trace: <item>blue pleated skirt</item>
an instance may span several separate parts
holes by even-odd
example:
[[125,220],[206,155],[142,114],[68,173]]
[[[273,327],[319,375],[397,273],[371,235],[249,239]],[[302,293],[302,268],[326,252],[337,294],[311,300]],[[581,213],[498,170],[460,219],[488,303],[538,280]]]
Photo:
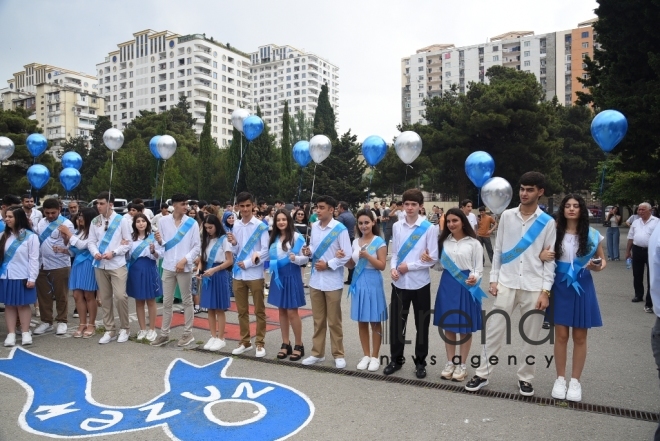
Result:
[[566,282],[560,282],[564,275],[557,272],[554,284],[552,288],[552,308],[550,314],[550,321],[552,322],[552,315],[554,310],[554,324],[567,326],[577,328],[589,328],[602,326],[602,320],[591,272],[582,268],[578,273],[577,280],[584,290],[579,295],[572,286],[566,286]]
[[83,262],[73,265],[71,269],[68,288],[71,290],[96,291],[98,287],[94,271],[91,260],[84,260]]
[[360,322],[379,322],[386,321],[388,317],[387,308],[382,275],[381,271],[374,269],[364,269],[355,283],[355,288],[354,292],[349,294],[351,298],[351,319]]
[[[268,303],[279,308],[290,309],[298,308],[306,305],[305,295],[304,290],[300,267],[293,263],[289,263],[278,269],[279,280],[282,284],[282,288],[279,287],[273,275],[271,278],[268,296]],[[273,265],[277,264],[274,261]]]
[[158,270],[157,262],[148,257],[140,257],[129,268],[126,286],[126,292],[128,296],[138,300],[146,300],[153,299],[162,295],[163,290],[162,285],[162,281],[159,275]]
[[[436,297],[434,312],[434,325],[439,326],[445,330],[458,333],[471,333],[482,329],[482,305],[475,300],[469,291],[453,278],[446,269],[442,274]],[[462,271],[466,276],[470,274],[468,270]]]
[[209,278],[202,278],[200,284],[201,297],[200,298],[200,306],[204,308],[219,310],[229,310],[230,305],[229,277],[227,269],[218,271]]
[[8,306],[22,306],[36,303],[37,299],[37,295],[36,286],[29,289],[25,287],[25,280],[19,279],[0,279],[0,302],[1,302]]

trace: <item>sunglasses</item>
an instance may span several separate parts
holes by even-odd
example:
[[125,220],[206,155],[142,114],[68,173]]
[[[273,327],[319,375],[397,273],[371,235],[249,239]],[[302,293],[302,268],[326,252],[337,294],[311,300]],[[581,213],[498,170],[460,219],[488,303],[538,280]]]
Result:
[[109,225],[109,220],[106,219],[105,222],[105,231],[108,231]]

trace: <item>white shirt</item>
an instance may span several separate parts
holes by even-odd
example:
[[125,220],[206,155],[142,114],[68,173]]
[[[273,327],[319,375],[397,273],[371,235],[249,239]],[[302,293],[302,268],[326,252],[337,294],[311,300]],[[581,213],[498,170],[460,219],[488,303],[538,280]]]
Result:
[[[562,255],[556,260],[563,262],[572,264],[577,255],[579,247],[579,237],[577,234],[573,234],[565,233],[562,242]],[[600,244],[604,238],[599,232],[599,236],[598,243]],[[586,267],[589,262],[588,262],[582,267]]]
[[[4,275],[0,275],[0,279],[21,280],[27,279],[30,282],[35,282],[39,273],[39,244],[38,235],[32,233],[16,250],[14,256],[7,266],[7,271]],[[16,238],[14,235],[10,234],[5,243],[5,254]]]
[[210,240],[205,252],[205,260],[210,267],[214,264],[220,264],[225,262],[226,252],[232,252],[232,246],[230,242],[225,238],[223,243],[221,247],[216,254],[215,258],[213,263],[208,262],[209,257],[211,251],[217,242],[218,238],[215,238]]
[[42,213],[37,209],[36,208],[32,208],[29,218],[30,219],[33,230],[36,229],[36,228],[39,223],[44,217]]
[[[279,260],[285,257],[288,257],[291,252],[292,244],[287,243],[287,251],[283,251],[282,242],[281,240],[277,240],[277,259]],[[302,250],[296,255],[293,262],[297,265],[304,265],[309,261],[309,257],[302,255]],[[295,244],[299,237],[301,237],[301,234],[295,231],[293,243]],[[270,265],[274,264],[272,261]]]
[[[402,262],[398,262],[398,253],[400,249],[410,236],[425,219],[424,216],[419,215],[413,224],[408,224],[405,218],[401,221],[397,222],[393,225],[392,248],[392,255],[390,263],[390,268],[394,269],[405,262],[408,268],[408,272],[400,275],[399,279],[391,282],[399,289],[413,290],[418,289],[430,283],[430,275],[429,270],[435,263],[438,259],[438,226],[431,225],[415,244],[405,257]],[[427,250],[432,260],[431,262],[422,262],[421,257]]]
[[[444,251],[460,270],[464,271],[467,270],[478,279],[482,278],[483,270],[483,247],[480,241],[469,236],[464,237],[458,241],[451,235],[446,238],[443,244]],[[439,260],[437,267],[444,269]]]
[[164,217],[162,213],[157,213],[159,214],[155,215],[151,221],[152,226],[152,230],[155,232],[159,230],[159,223],[162,218],[167,216],[166,214]]
[[69,240],[69,247],[73,246],[74,247],[80,250],[83,250],[88,249],[89,236],[87,239],[83,239],[80,237],[80,233],[79,231],[76,235],[72,236]]
[[[353,249],[351,259],[355,262],[356,266],[360,258],[359,259],[359,254],[361,250],[361,246],[359,245],[360,239],[356,238],[353,242]],[[367,260],[365,267],[365,269],[375,269],[373,265]],[[376,257],[379,249],[386,246],[384,241],[378,248],[374,254]],[[373,241],[378,236],[374,236],[371,241],[366,245],[370,246]]]
[[[151,254],[150,246],[146,246],[142,251],[137,258],[148,257],[153,260],[158,260],[164,251],[163,247],[159,245],[157,241],[154,241],[155,249],[155,254]],[[131,242],[131,246],[126,256],[126,260],[129,261],[135,249],[139,247],[144,241],[144,239],[138,239]]]
[[641,217],[640,217],[634,221],[630,227],[627,237],[627,239],[632,239],[634,245],[646,248],[649,246],[649,240],[653,232],[660,221],[659,219],[651,215],[645,223]]
[[400,210],[396,213],[397,215],[398,222],[399,221],[404,221],[405,219],[405,212],[404,210]]
[[[187,260],[184,268],[184,272],[191,272],[193,267],[193,261],[200,255],[201,244],[198,225],[195,222],[178,244],[169,250],[163,252],[163,263],[162,267],[168,271],[175,272],[177,263],[184,258]],[[163,246],[176,235],[180,227],[182,227],[189,218],[187,215],[183,215],[179,227],[175,226],[174,216],[168,216],[161,218],[160,225],[160,232]]]
[[[261,235],[260,240],[257,240],[254,246],[247,255],[243,263],[246,269],[239,269],[238,273],[234,275],[234,279],[246,281],[264,279],[263,270],[263,262],[269,258],[269,237],[267,227]],[[244,246],[248,241],[258,226],[262,224],[266,225],[254,216],[246,223],[242,220],[235,222],[232,233],[236,240],[237,244],[231,248],[234,255],[239,256]],[[260,261],[257,265],[253,264],[252,257],[254,253],[258,253]]]
[[470,212],[467,216],[468,221],[472,227],[476,234],[478,227],[478,221],[476,216],[474,213]]
[[554,260],[544,262],[540,260],[540,252],[547,248],[554,249],[556,237],[556,225],[554,220],[550,220],[533,243],[515,260],[503,265],[501,261],[502,252],[507,252],[516,246],[530,227],[543,212],[539,207],[533,215],[523,222],[520,212],[520,208],[516,207],[503,212],[500,219],[494,250],[492,266],[490,273],[490,282],[498,282],[511,289],[516,289],[539,292],[543,289],[550,290],[553,284],[556,264]]
[[[132,240],[130,223],[126,220],[122,219],[119,226],[115,231],[105,251],[106,252],[114,252],[115,256],[109,260],[103,259],[98,262],[98,268],[106,270],[114,270],[126,265],[126,259],[125,255],[130,248],[130,244]],[[106,232],[105,226],[107,221],[108,228],[112,224],[115,218],[122,217],[113,210],[109,218],[107,219],[100,215],[93,219],[89,232],[88,249],[93,256],[100,252],[99,247],[105,236]],[[126,245],[121,244],[122,241],[126,241]]]
[[145,214],[148,218],[151,221],[154,217],[153,211],[148,208],[144,208],[143,210],[143,214]]
[[[45,270],[51,270],[63,268],[71,266],[71,260],[69,254],[55,253],[52,247],[57,246],[61,248],[66,248],[63,237],[59,230],[55,228],[50,235],[40,246],[40,265]],[[43,218],[34,230],[38,237],[47,229],[51,222]],[[71,233],[75,233],[73,224],[67,219],[62,223]]]
[[656,316],[660,318],[660,228],[656,228],[653,232],[649,241],[649,267],[650,291],[653,303],[653,309]]
[[[328,265],[328,269],[321,271],[314,269],[311,275],[309,285],[313,288],[323,291],[343,290],[343,268],[350,258],[352,252],[350,239],[347,230],[343,230],[326,250],[319,260],[325,261]],[[320,221],[313,223],[311,232],[310,249],[312,256],[325,238],[335,227],[339,222],[333,219],[324,227],[321,227]],[[335,257],[336,253],[340,248],[344,253],[345,257],[341,258]]]

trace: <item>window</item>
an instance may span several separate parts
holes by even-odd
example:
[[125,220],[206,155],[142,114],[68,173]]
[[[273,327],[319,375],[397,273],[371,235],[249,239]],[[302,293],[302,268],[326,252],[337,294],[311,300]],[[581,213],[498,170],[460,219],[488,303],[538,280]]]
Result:
[[499,57],[500,56],[497,55],[493,56],[493,61],[496,62],[494,61],[499,61]]
[[529,57],[530,55],[530,51],[524,51],[524,57]]
[[529,47],[530,45],[530,41],[525,41],[524,43],[524,47]]
[[585,31],[581,33],[581,37],[584,38],[588,38],[589,36],[589,32],[587,31]]
[[423,58],[418,58],[418,62],[422,63],[423,62]]
[[451,77],[451,72],[446,72],[445,75],[446,79],[447,78]]
[[499,50],[499,46],[493,46],[492,48],[492,52],[498,52]]
[[531,62],[529,61],[524,61],[524,66],[530,66],[531,64]]
[[451,68],[451,62],[445,62],[445,68]]
[[583,42],[582,44],[582,48],[588,48],[589,46],[589,42]]
[[155,98],[151,98],[151,104],[155,104]]
[[155,66],[151,66],[151,73],[154,73],[155,71]]
[[424,69],[424,67],[423,66],[419,66],[418,69],[418,71],[423,71]]

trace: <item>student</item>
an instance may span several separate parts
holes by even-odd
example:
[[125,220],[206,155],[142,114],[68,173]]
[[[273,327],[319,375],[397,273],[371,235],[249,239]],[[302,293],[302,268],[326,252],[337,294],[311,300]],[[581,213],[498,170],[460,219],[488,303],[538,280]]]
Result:
[[38,210],[34,208],[35,205],[33,196],[29,194],[24,194],[21,199],[21,203],[30,223],[32,228],[36,230],[39,223],[44,217],[42,213]]
[[[275,225],[270,235],[269,244],[271,282],[268,303],[278,307],[280,325],[283,343],[277,355],[277,359],[283,359],[290,355],[290,361],[299,361],[304,355],[304,347],[302,341],[302,323],[298,313],[298,308],[306,305],[303,283],[299,265],[307,263],[308,257],[300,255],[302,248],[305,244],[305,237],[295,230],[293,219],[285,209],[278,209],[275,214]],[[293,329],[295,344],[292,349],[289,333],[289,325]]]
[[218,351],[226,346],[224,336],[226,320],[225,312],[230,306],[230,297],[228,275],[227,269],[231,269],[233,262],[232,245],[226,240],[225,231],[219,218],[214,215],[209,215],[205,218],[201,249],[201,256],[198,266],[198,283],[201,293],[201,307],[207,308],[209,327],[211,336],[203,348],[212,351]]
[[466,200],[461,201],[459,207],[465,214],[468,220],[470,225],[476,233],[478,227],[478,222],[477,218],[473,212],[472,214],[473,205],[472,201],[468,199],[464,199]]
[[[415,364],[416,376],[421,379],[426,377],[426,358],[428,354],[428,337],[430,322],[430,278],[429,269],[438,258],[437,226],[433,226],[426,218],[419,215],[419,207],[424,203],[424,196],[419,189],[409,189],[402,194],[402,203],[405,215],[403,219],[394,224],[393,231],[391,267],[392,289],[390,310],[390,331],[391,341],[390,346],[391,360],[383,371],[385,375],[390,375],[400,369],[405,362],[404,351],[406,327],[410,306],[412,302],[417,336],[415,340]],[[421,257],[425,250],[430,257],[428,262],[422,261]]]
[[[157,262],[160,255],[163,251],[161,247],[156,245],[155,238],[151,231],[151,224],[147,216],[140,212],[132,218],[132,239],[130,251],[127,255],[128,259],[128,273],[126,287],[127,295],[135,300],[137,317],[140,330],[137,335],[137,340],[146,339],[151,342],[158,338],[155,329],[155,324],[157,316],[156,297],[161,296],[163,291],[161,278],[158,273]],[[149,331],[146,327],[145,303],[149,314]]]
[[491,265],[493,258],[493,250],[490,236],[497,226],[497,221],[491,216],[487,214],[485,206],[479,207],[478,227],[476,231],[477,233],[477,238],[483,246],[485,246]]
[[240,221],[235,222],[232,233],[227,233],[227,238],[233,247],[233,252],[237,257],[233,267],[233,291],[238,311],[241,339],[238,347],[233,350],[232,354],[237,355],[253,349],[250,332],[249,309],[248,296],[252,293],[255,314],[257,323],[256,328],[256,357],[260,358],[266,355],[265,345],[266,317],[264,299],[264,286],[263,263],[268,257],[268,227],[252,213],[255,207],[253,196],[247,192],[240,192],[236,199],[241,217]]
[[30,304],[36,302],[37,294],[35,285],[39,272],[39,240],[37,235],[32,232],[26,213],[19,207],[7,209],[4,216],[5,229],[0,238],[0,298],[0,302],[5,304],[5,319],[8,333],[3,346],[10,347],[16,344],[16,329],[17,319],[20,319],[21,326],[22,346],[29,345],[33,342],[29,329],[31,316]]

